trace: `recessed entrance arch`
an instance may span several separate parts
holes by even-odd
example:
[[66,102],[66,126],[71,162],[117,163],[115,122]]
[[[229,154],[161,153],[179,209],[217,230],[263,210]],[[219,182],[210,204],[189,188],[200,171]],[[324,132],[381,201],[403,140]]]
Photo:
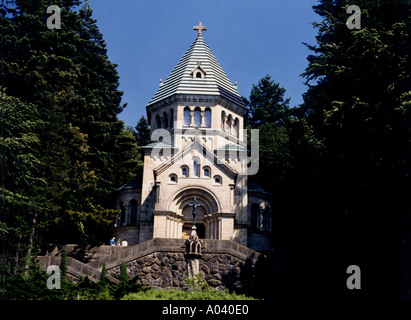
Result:
[[[182,237],[183,239],[187,239],[190,237],[192,230],[192,223],[185,223],[183,224]],[[204,239],[206,234],[206,229],[204,224],[202,223],[197,223],[196,221],[196,230],[197,234],[200,239]]]
[[212,214],[220,211],[220,206],[216,196],[213,193],[206,189],[201,187],[190,187],[181,190],[176,193],[173,197],[173,199],[170,204],[169,210],[179,213],[178,212],[182,213],[183,208],[194,201],[195,196],[198,202],[205,205],[201,208],[205,210],[205,214]]
[[173,196],[173,200],[170,204],[169,210],[174,212],[178,215],[182,216],[182,238],[189,237],[191,233],[191,229],[193,222],[193,214],[192,216],[193,208],[189,204],[193,203],[195,196],[197,203],[204,205],[197,208],[196,223],[197,233],[200,238],[210,238],[210,231],[211,227],[209,221],[212,216],[220,211],[220,207],[217,199],[213,193],[201,187],[189,187],[191,188],[186,188],[179,191]]

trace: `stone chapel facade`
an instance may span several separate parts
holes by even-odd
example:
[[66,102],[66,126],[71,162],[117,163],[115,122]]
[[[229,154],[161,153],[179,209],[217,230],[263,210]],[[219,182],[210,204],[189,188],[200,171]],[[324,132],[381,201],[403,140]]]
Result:
[[272,244],[273,226],[272,204],[268,193],[250,180],[247,174],[247,141],[242,132],[247,109],[236,88],[230,81],[203,38],[202,32],[207,29],[201,23],[193,28],[198,31],[198,36],[164,83],[160,81],[159,89],[146,107],[148,120],[151,126],[152,142],[144,147],[144,168],[143,177],[128,183],[117,190],[116,208],[120,209],[121,213],[116,221],[114,234],[117,240],[127,239],[130,246],[155,238],[189,238],[193,220],[191,204],[195,198],[202,206],[197,209],[196,223],[198,237],[205,239],[232,240],[255,250],[269,250]]

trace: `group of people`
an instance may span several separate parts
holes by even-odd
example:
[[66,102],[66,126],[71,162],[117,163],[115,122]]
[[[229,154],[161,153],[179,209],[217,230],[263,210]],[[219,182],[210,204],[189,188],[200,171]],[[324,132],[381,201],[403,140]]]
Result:
[[123,239],[122,243],[121,241],[121,246],[120,243],[116,245],[115,238],[116,237],[112,237],[112,238],[109,242],[110,245],[112,246],[116,246],[127,247],[128,245],[128,243],[126,239]]

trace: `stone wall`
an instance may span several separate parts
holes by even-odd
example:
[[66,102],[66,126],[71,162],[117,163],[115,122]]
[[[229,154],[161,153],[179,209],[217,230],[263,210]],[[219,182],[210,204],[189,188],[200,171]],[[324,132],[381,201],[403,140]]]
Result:
[[204,254],[200,262],[200,270],[204,273],[205,279],[209,285],[218,289],[242,289],[248,283],[250,283],[255,275],[254,270],[256,264],[242,260],[229,254]]
[[[241,290],[246,286],[253,282],[255,266],[257,256],[248,255],[232,247],[239,245],[231,241],[223,242],[221,240],[212,242],[208,241],[209,247],[205,246],[203,255],[199,258],[200,271],[209,285],[217,290],[232,289]],[[139,276],[142,284],[156,288],[175,288],[179,289],[184,288],[187,275],[187,263],[183,251],[179,252],[157,252],[125,262],[128,271],[129,277]],[[120,264],[107,270],[108,274],[115,278],[119,278],[120,272]],[[213,247],[212,244],[218,244],[220,248]]]
[[[156,288],[182,288],[187,275],[186,263],[183,253],[161,252],[157,252],[126,263],[128,274],[130,278],[137,276],[139,276],[141,281],[144,285],[150,286]],[[115,268],[107,270],[108,274],[116,278],[119,278],[120,272],[120,266],[113,267]]]
[[[185,239],[155,238],[137,245],[128,247],[114,247],[106,245],[92,248],[82,248],[72,245],[64,247],[68,255],[67,260],[68,273],[72,276],[74,283],[81,276],[87,276],[94,281],[99,281],[103,264],[105,264],[109,279],[117,282],[119,278],[121,262],[125,263],[128,270],[129,277],[139,276],[140,280],[144,285],[156,288],[184,288],[187,275],[187,264],[185,254]],[[202,254],[199,259],[199,269],[209,285],[219,290],[227,288],[240,290],[251,287],[256,273],[256,265],[260,254],[257,252],[230,240],[203,239]],[[45,256],[37,257],[42,270],[46,270],[49,265],[60,265],[61,248],[56,248]]]
[[140,230],[140,226],[129,226],[127,227],[122,227],[116,228],[113,235],[115,236],[116,240],[115,239],[116,244],[120,245],[122,241],[122,240],[126,239],[127,241],[129,246],[131,246],[135,245],[139,243]]

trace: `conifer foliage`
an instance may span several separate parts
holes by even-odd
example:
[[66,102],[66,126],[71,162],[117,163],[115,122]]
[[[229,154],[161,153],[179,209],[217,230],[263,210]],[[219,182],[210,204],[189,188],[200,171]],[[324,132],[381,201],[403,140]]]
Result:
[[[125,106],[121,104],[122,92],[118,90],[119,78],[115,65],[109,60],[103,36],[99,30],[88,1],[68,0],[16,0],[2,2],[0,6],[0,34],[1,50],[0,65],[1,73],[0,110],[1,133],[0,137],[1,183],[0,187],[1,215],[0,231],[3,249],[14,263],[16,270],[46,243],[61,243],[100,244],[108,239],[111,224],[118,213],[113,208],[113,191],[130,179],[135,178],[142,168],[140,150],[133,130],[125,127],[117,116]],[[61,9],[61,29],[47,29],[47,7],[55,4]]]
[[[406,0],[357,1],[353,3],[343,0],[322,0],[312,8],[321,18],[313,25],[318,31],[315,44],[307,44],[312,53],[308,58],[309,65],[303,75],[310,87],[304,96],[303,109],[318,141],[323,145],[315,179],[321,194],[321,203],[313,223],[317,239],[322,239],[321,259],[317,259],[316,266],[324,270],[320,285],[322,292],[343,294],[345,287],[337,285],[344,282],[344,274],[338,269],[354,264],[361,266],[366,273],[364,287],[360,294],[367,297],[391,297],[400,293],[396,290],[405,284],[397,278],[397,261],[404,261],[396,254],[410,250],[403,246],[409,230],[403,235],[401,224],[409,218],[409,197],[404,187],[409,186],[410,122],[409,114],[411,79],[411,2]],[[347,7],[354,3],[361,11],[361,29],[347,28]],[[407,275],[407,287],[411,283]]]

